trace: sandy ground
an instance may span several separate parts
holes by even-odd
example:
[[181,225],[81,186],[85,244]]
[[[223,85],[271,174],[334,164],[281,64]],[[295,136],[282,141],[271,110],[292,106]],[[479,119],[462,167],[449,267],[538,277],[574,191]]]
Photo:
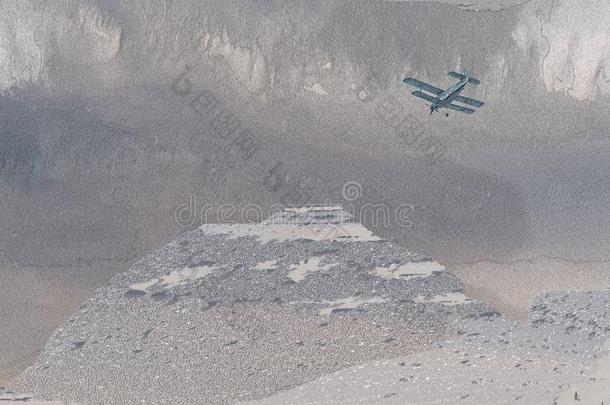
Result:
[[534,260],[520,261],[512,263],[498,263],[482,262],[470,264],[448,266],[448,270],[460,278],[465,286],[465,294],[469,297],[494,305],[500,313],[509,318],[523,322],[527,322],[529,309],[534,298],[538,295],[548,291],[568,290],[573,291],[598,290],[607,288],[610,284],[610,263],[604,262],[589,262],[573,263],[560,259],[541,258]]
[[524,327],[500,317],[491,318],[487,320],[463,321],[456,336],[434,349],[404,357],[372,362],[341,370],[299,387],[252,403],[261,404],[367,404],[371,403],[433,405],[455,403],[476,405],[521,403],[530,404],[598,404],[608,403],[610,391],[607,332],[610,328],[607,317],[608,290],[596,293],[562,292],[549,293],[538,299],[532,310],[532,325]]
[[[549,394],[548,386],[567,384],[578,375],[580,368],[576,363],[561,367],[560,372],[550,372],[556,365],[556,358],[549,356],[540,358],[528,363],[514,353],[506,353],[501,350],[491,351],[480,350],[469,353],[459,350],[444,348],[408,356],[364,364],[327,375],[315,381],[292,390],[257,401],[248,402],[249,405],[269,405],[282,404],[305,405],[379,404],[390,405],[416,405],[465,404],[469,405],[522,403],[529,404],[553,404],[553,394]],[[597,404],[601,402],[569,402],[562,399],[560,403]],[[566,398],[575,393],[571,390],[565,392]],[[521,368],[514,365],[521,362],[528,365]],[[593,398],[592,390],[587,390],[592,393],[585,398]],[[531,384],[528,390],[520,389]]]
[[5,385],[36,360],[39,351],[55,328],[67,319],[91,294],[97,285],[104,285],[104,279],[111,277],[105,269],[93,267],[83,268],[47,268],[18,266],[18,264],[5,262],[0,265],[0,285],[9,285],[11,289],[4,289],[0,297],[0,366],[0,386]]
[[558,405],[578,403],[581,404],[589,404],[594,405],[610,403],[610,356],[605,356],[599,361],[597,370],[589,380],[575,385],[561,395],[558,400]]

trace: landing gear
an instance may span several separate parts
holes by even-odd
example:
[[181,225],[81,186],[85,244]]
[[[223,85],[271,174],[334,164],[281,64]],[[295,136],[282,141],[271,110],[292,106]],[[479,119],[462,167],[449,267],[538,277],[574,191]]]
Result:
[[447,111],[445,114],[445,117],[448,117],[449,115],[449,114]]

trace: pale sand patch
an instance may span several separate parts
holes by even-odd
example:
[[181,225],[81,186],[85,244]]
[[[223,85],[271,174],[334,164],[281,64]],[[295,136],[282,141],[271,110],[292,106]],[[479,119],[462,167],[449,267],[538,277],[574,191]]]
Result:
[[449,306],[453,306],[458,305],[470,303],[476,301],[473,299],[468,297],[464,294],[460,292],[451,292],[440,295],[438,295],[428,298],[421,296],[416,297],[413,301],[420,303],[438,303]]
[[326,301],[324,303],[332,305],[332,307],[323,309],[318,313],[323,316],[328,316],[335,310],[344,310],[355,309],[365,304],[379,304],[387,302],[384,298],[380,297],[374,297],[363,299],[356,297],[349,297],[345,298],[330,302]]
[[273,241],[302,240],[332,240],[352,242],[369,241],[379,241],[383,240],[375,235],[361,224],[349,222],[351,215],[338,206],[316,206],[312,207],[290,208],[275,214],[264,222],[255,224],[204,224],[199,228],[208,234],[219,234],[226,235],[230,240],[242,237],[255,237],[262,243],[267,243]]
[[529,309],[535,297],[548,291],[569,290],[576,291],[601,290],[610,287],[610,263],[600,262],[574,263],[560,259],[539,258],[535,260],[510,263],[497,263],[483,262],[461,265],[451,265],[447,270],[456,275],[464,284],[466,296],[494,305],[499,312],[507,317],[525,323],[529,321]]
[[307,276],[309,274],[320,271],[328,270],[337,265],[335,264],[320,265],[321,257],[312,257],[312,258],[304,260],[295,265],[291,265],[291,270],[288,274],[288,277],[297,282],[303,281]]
[[342,211],[343,207],[339,205],[332,206],[320,206],[306,207],[292,207],[284,208],[284,212],[299,213],[317,212],[328,211]]
[[152,280],[140,283],[133,284],[128,287],[135,290],[143,291],[146,291],[151,287],[159,283],[159,279],[154,279]]
[[277,260],[268,260],[270,261],[265,261],[257,264],[255,267],[256,270],[272,270],[277,268]]
[[369,272],[370,274],[379,276],[385,279],[397,279],[411,277],[427,277],[431,275],[435,272],[440,272],[445,270],[445,267],[434,261],[428,261],[426,262],[415,262],[403,264],[392,264],[387,267],[377,267]]
[[0,403],[7,404],[19,404],[23,403],[29,405],[79,405],[75,403],[74,402],[58,401],[41,401],[19,400],[9,400],[5,401],[1,399],[0,398]]
[[0,387],[7,386],[11,380],[12,379],[8,378],[9,377],[2,374],[0,374]]
[[33,395],[29,393],[24,393],[14,392],[11,390],[5,390],[0,384],[0,403],[4,404],[25,403],[32,405],[75,405],[77,404],[72,402],[58,401],[40,401],[32,399]]
[[173,271],[169,274],[156,279],[131,285],[130,288],[135,290],[146,291],[151,287],[158,284],[164,287],[173,287],[184,281],[191,280],[195,280],[212,274],[215,270],[219,269],[217,267],[203,266],[198,266],[194,267],[186,267],[182,269]]
[[271,225],[263,224],[205,224],[199,228],[209,234],[220,234],[227,235],[229,239],[235,239],[241,237],[256,237],[260,242],[265,243],[273,241],[299,240],[299,239],[320,241],[321,240],[333,240],[350,242],[373,241],[381,241],[382,239],[376,236],[362,225],[355,223],[341,223],[337,224],[315,224],[305,225],[275,224]]

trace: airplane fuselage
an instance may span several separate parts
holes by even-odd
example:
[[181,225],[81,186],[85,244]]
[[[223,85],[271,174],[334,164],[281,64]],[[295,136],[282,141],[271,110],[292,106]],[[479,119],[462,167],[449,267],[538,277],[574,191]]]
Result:
[[432,112],[441,108],[446,108],[462,91],[468,82],[468,78],[465,78],[456,83],[443,92],[431,105],[431,112]]
[[[411,77],[403,78],[403,82],[418,89],[410,93],[419,98],[426,100],[430,108],[430,116],[435,111],[444,108],[466,114],[471,114],[476,111],[471,107],[480,107],[484,105],[484,102],[460,95],[467,84],[480,85],[480,80],[471,77],[466,69],[461,73],[453,71],[447,73],[449,76],[459,80],[445,90],[434,86]],[[468,105],[469,107],[454,103],[455,102]]]

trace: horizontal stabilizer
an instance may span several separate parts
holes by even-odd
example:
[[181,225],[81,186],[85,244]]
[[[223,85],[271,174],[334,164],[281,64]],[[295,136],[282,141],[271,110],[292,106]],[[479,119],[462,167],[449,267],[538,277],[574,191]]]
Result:
[[[464,74],[453,71],[449,71],[451,72],[448,72],[448,76],[461,80],[465,79],[467,76],[464,75]],[[468,83],[470,83],[474,85],[479,85],[480,83],[481,82],[477,79],[470,77],[468,77]]]
[[448,71],[448,76],[455,78],[459,80],[462,80],[467,77],[462,74],[454,71],[450,71],[449,73]]
[[462,96],[457,96],[454,100],[461,103],[476,107],[480,107],[484,105],[484,102],[466,97]]
[[415,96],[426,100],[430,102],[433,102],[437,99],[434,97],[419,91],[415,91],[411,93],[411,94]]
[[438,96],[443,93],[443,90],[429,84],[425,83],[413,78],[407,78],[402,81],[407,84],[435,95]]
[[450,105],[446,105],[446,108],[456,111],[468,114],[471,114],[475,112],[475,110],[469,108],[463,107],[453,104],[448,104]]

